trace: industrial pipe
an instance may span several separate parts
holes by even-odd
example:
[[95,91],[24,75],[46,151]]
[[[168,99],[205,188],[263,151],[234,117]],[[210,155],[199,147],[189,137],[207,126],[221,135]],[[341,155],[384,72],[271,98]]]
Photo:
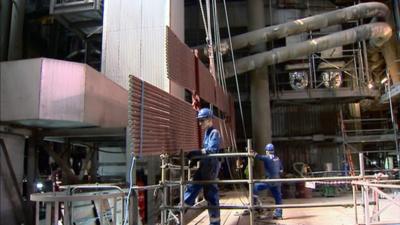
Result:
[[[296,20],[281,24],[267,27],[242,34],[232,37],[232,49],[238,49],[256,45],[256,44],[286,37],[292,35],[322,28],[337,24],[344,23],[348,21],[374,17],[384,17],[389,14],[389,9],[385,4],[377,2],[371,2],[367,3],[363,3],[337,10],[328,12],[305,18]],[[229,48],[229,39],[225,39],[221,41],[221,48],[225,54]],[[207,46],[198,47],[200,53],[207,56]]]
[[13,0],[12,3],[11,22],[10,29],[8,57],[8,60],[14,60],[21,59],[23,55],[23,33],[25,9],[25,0]]
[[392,5],[394,18],[394,22],[396,27],[396,34],[397,40],[399,40],[400,42],[400,7],[400,0],[392,0]]
[[[238,74],[244,73],[263,66],[281,63],[314,53],[340,46],[354,43],[359,41],[368,40],[371,47],[381,47],[385,42],[389,40],[392,34],[392,29],[388,24],[382,22],[374,23],[363,25],[350,29],[328,35],[318,38],[285,47],[277,48],[270,51],[256,54],[236,60],[236,68]],[[228,62],[224,64],[227,78],[234,75],[232,62]]]
[[4,61],[7,60],[8,56],[9,34],[10,27],[11,11],[11,6],[12,2],[8,0],[0,0],[0,61]]

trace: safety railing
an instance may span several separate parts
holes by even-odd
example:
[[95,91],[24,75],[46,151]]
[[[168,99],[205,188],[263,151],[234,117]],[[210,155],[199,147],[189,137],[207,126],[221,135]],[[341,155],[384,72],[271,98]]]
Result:
[[[375,176],[369,176],[365,175],[364,165],[363,161],[360,164],[360,173],[356,176],[342,176],[322,177],[300,178],[265,179],[254,179],[253,176],[254,155],[251,149],[251,142],[248,141],[248,153],[235,153],[213,154],[196,157],[199,158],[217,158],[240,157],[247,157],[248,161],[249,175],[249,179],[217,180],[212,180],[192,181],[183,179],[186,176],[181,176],[180,181],[172,181],[168,180],[166,175],[167,167],[167,161],[168,157],[165,155],[161,158],[162,164],[162,171],[161,184],[164,189],[164,193],[167,193],[166,188],[170,185],[179,185],[179,194],[180,204],[176,205],[168,205],[165,194],[161,206],[161,224],[170,224],[171,220],[175,220],[175,224],[185,224],[184,213],[189,209],[213,209],[217,208],[222,209],[245,209],[249,211],[249,224],[254,224],[255,214],[255,210],[260,209],[289,208],[301,208],[324,207],[354,207],[355,211],[355,220],[358,224],[357,211],[357,207],[372,204],[375,202],[357,202],[356,191],[356,185],[361,184],[356,182],[363,182],[377,179]],[[336,182],[338,181],[342,181],[352,185],[353,201],[346,202],[324,203],[293,204],[271,205],[255,205],[253,198],[253,189],[254,183],[273,183],[310,182]],[[230,205],[226,204],[217,206],[195,206],[189,207],[183,204],[185,187],[188,184],[238,184],[240,183],[249,185],[248,199],[249,205]],[[184,174],[185,168],[186,169],[183,151],[181,153],[181,174]],[[363,160],[363,154],[364,153],[360,153],[360,160]]]
[[[216,180],[193,181],[189,180],[192,170],[189,166],[185,165],[186,160],[182,151],[179,157],[180,166],[171,163],[169,155],[161,155],[161,179],[159,185],[139,186],[133,186],[134,194],[126,201],[127,191],[117,186],[99,185],[72,186],[66,192],[56,193],[33,194],[30,199],[36,202],[36,225],[40,225],[40,208],[45,208],[45,224],[58,224],[62,212],[62,220],[64,225],[71,225],[79,222],[74,215],[74,202],[91,201],[95,202],[97,214],[94,218],[101,224],[123,224],[127,221],[131,224],[141,224],[140,209],[138,205],[140,191],[154,191],[161,199],[160,212],[154,212],[153,222],[164,224],[185,224],[185,211],[197,209],[210,209],[217,208],[226,210],[235,209],[249,210],[249,224],[254,224],[256,210],[261,209],[288,208],[338,207],[353,207],[355,215],[354,222],[359,225],[357,210],[359,206],[364,207],[364,224],[379,224],[380,216],[387,206],[380,208],[378,196],[383,196],[395,205],[400,206],[400,202],[378,188],[385,188],[400,189],[400,185],[395,185],[399,180],[377,180],[375,176],[365,176],[363,152],[359,154],[360,160],[360,173],[355,176],[341,176],[297,178],[263,179],[253,179],[254,154],[252,153],[250,141],[248,141],[248,152],[215,154],[201,156],[197,158],[228,158],[247,157],[248,161],[249,175],[248,179]],[[352,186],[353,201],[326,203],[312,203],[272,205],[256,205],[253,199],[253,187],[255,183],[273,183],[314,182],[318,185],[327,182],[336,182],[341,181]],[[248,185],[248,204],[221,204],[217,207],[201,204],[190,207],[180,203],[184,202],[184,193],[186,184],[243,184]],[[109,189],[104,191],[93,193],[77,193],[77,189]],[[362,186],[362,202],[357,202],[357,186]],[[171,188],[177,188],[178,200],[172,201]],[[179,175],[173,181],[168,171],[180,171]],[[370,204],[374,208],[371,215]],[[125,208],[129,204],[129,211]],[[376,197],[371,198],[371,194]]]
[[[112,186],[91,185],[89,186],[76,186],[69,190],[62,192],[36,193],[31,195],[31,201],[36,202],[36,206],[35,225],[42,224],[43,219],[45,225],[58,225],[60,220],[65,225],[80,224],[92,221],[99,221],[100,224],[121,224],[122,218],[124,218],[124,204],[125,192],[118,187]],[[108,189],[103,191],[79,193],[74,192],[78,189]],[[45,209],[43,214],[41,209]]]

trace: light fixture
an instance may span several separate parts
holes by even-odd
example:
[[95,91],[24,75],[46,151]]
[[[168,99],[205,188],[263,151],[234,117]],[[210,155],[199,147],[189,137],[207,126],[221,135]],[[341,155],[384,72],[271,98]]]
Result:
[[38,190],[42,190],[44,186],[42,182],[38,182],[37,184],[36,182],[36,187]]
[[387,77],[386,77],[381,80],[381,84],[383,84],[387,82]]
[[371,89],[375,86],[370,82],[369,84],[368,82],[368,88]]

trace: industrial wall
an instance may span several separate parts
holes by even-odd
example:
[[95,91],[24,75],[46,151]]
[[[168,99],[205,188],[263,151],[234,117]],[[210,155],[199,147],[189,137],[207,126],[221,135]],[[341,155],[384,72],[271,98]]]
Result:
[[[0,150],[0,218],[0,225],[15,225],[19,224],[15,217],[18,215],[22,215],[22,212],[17,212],[16,201],[14,201],[18,199],[13,184],[12,186],[12,181],[9,177],[9,171],[6,165],[6,161],[5,156],[2,150]],[[14,170],[20,191],[22,194],[22,184],[24,176],[24,160],[25,138],[22,136],[13,135],[9,134],[0,134],[0,138],[4,140],[11,163]]]
[[301,162],[305,163],[309,165],[312,171],[325,171],[326,163],[332,163],[333,167],[333,170],[340,170],[343,166],[342,162],[344,159],[343,157],[341,145],[333,143],[315,143],[311,142],[280,142],[276,143],[277,154],[282,160],[285,173],[292,173],[296,176],[299,176],[299,174],[295,173],[293,169],[293,164],[297,162]]
[[281,137],[302,136],[318,134],[330,135],[334,135],[338,132],[337,105],[308,105],[302,104],[300,105],[284,105],[272,107],[272,129],[273,137]]
[[104,5],[102,61],[102,71],[109,78],[127,89],[128,87],[128,75],[132,74],[166,91],[169,91],[169,82],[166,73],[166,51],[165,47],[166,31],[166,25],[177,31],[177,34],[183,34],[183,0],[166,1],[162,0],[154,0],[150,1],[142,0],[105,0]]

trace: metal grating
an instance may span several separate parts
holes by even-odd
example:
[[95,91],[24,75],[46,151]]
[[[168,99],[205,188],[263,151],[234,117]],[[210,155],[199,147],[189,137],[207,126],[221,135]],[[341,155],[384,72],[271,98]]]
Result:
[[180,85],[190,90],[196,90],[195,81],[195,57],[192,51],[188,46],[181,42],[175,34],[171,31],[169,27],[167,27],[167,71],[168,77],[176,82]]
[[196,113],[190,104],[176,98],[158,88],[131,75],[129,81],[129,127],[131,142],[132,144],[131,149],[138,155],[152,155],[164,153],[171,153],[179,150],[188,151],[198,148],[198,142],[197,123],[195,119]]

